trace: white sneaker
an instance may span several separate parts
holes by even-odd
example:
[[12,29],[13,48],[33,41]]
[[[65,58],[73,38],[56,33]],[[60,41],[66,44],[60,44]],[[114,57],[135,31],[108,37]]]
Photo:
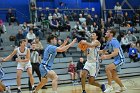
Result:
[[125,87],[121,87],[121,91],[124,91],[128,89],[124,86]]
[[105,91],[103,92],[106,93],[110,93],[113,89],[113,87],[109,85],[108,85]]
[[6,93],[12,93],[9,85],[8,87],[7,85],[6,89]]
[[116,92],[122,92],[128,89],[124,86],[125,87],[121,87],[118,89],[114,91]]

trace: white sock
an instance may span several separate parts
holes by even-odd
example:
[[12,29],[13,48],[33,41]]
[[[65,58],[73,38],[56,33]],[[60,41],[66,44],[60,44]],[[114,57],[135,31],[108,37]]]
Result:
[[18,89],[21,89],[21,86],[18,86]]
[[34,88],[34,85],[32,85],[32,88]]

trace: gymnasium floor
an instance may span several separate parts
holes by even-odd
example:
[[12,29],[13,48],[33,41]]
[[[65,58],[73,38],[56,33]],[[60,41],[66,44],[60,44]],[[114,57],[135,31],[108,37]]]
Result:
[[[122,80],[124,84],[127,88],[127,90],[123,92],[120,93],[139,93],[140,93],[140,76],[136,76],[138,77],[124,78],[126,79],[123,78]],[[79,84],[74,86],[70,85],[59,85],[58,88],[58,93],[82,93],[81,89],[81,85]],[[102,93],[100,89],[98,88],[87,84],[86,87],[86,89],[87,93]],[[38,92],[40,93],[52,93],[52,89],[50,88],[46,89],[43,89]],[[23,90],[23,92],[21,93],[31,93],[29,91]],[[113,86],[116,90],[117,86],[116,83],[115,85],[114,83]],[[119,92],[112,91],[111,93],[119,93]],[[14,92],[15,91],[11,92],[14,93]]]

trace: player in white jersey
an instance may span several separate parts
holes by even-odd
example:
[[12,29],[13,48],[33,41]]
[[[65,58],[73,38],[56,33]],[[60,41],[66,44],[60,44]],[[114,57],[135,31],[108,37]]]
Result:
[[26,41],[27,40],[24,39],[20,40],[19,44],[20,46],[13,51],[9,56],[3,59],[3,61],[7,61],[11,59],[15,54],[18,56],[16,60],[17,63],[18,61],[17,66],[17,84],[18,88],[17,93],[21,93],[21,79],[22,73],[24,69],[27,70],[28,75],[30,79],[30,82],[32,86],[32,89],[34,89],[34,79],[32,73],[32,67],[30,61],[30,51],[26,46]]
[[97,32],[93,32],[91,35],[92,42],[90,43],[86,42],[88,41],[82,40],[81,43],[88,45],[88,48],[85,54],[87,55],[87,60],[85,64],[84,68],[82,72],[82,80],[81,78],[82,82],[81,81],[82,85],[82,88],[83,92],[81,93],[86,93],[85,88],[85,82],[88,75],[89,73],[89,79],[88,77],[89,84],[99,87],[103,91],[105,90],[105,86],[103,83],[102,85],[100,84],[96,81],[95,82],[95,77],[97,76],[99,69],[99,58],[98,60],[99,56],[98,51],[100,50],[100,46],[101,46],[100,42],[97,40],[100,40],[101,36],[101,35],[100,33],[96,31]]

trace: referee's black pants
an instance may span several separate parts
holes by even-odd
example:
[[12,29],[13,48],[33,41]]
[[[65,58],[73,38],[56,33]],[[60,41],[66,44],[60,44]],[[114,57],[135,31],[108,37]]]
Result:
[[[35,71],[37,75],[40,81],[41,81],[41,76],[39,68],[40,64],[38,63],[31,63],[32,67],[32,73],[33,75]],[[29,87],[29,91],[30,89],[31,91],[32,87],[30,83],[30,78],[28,83]]]

